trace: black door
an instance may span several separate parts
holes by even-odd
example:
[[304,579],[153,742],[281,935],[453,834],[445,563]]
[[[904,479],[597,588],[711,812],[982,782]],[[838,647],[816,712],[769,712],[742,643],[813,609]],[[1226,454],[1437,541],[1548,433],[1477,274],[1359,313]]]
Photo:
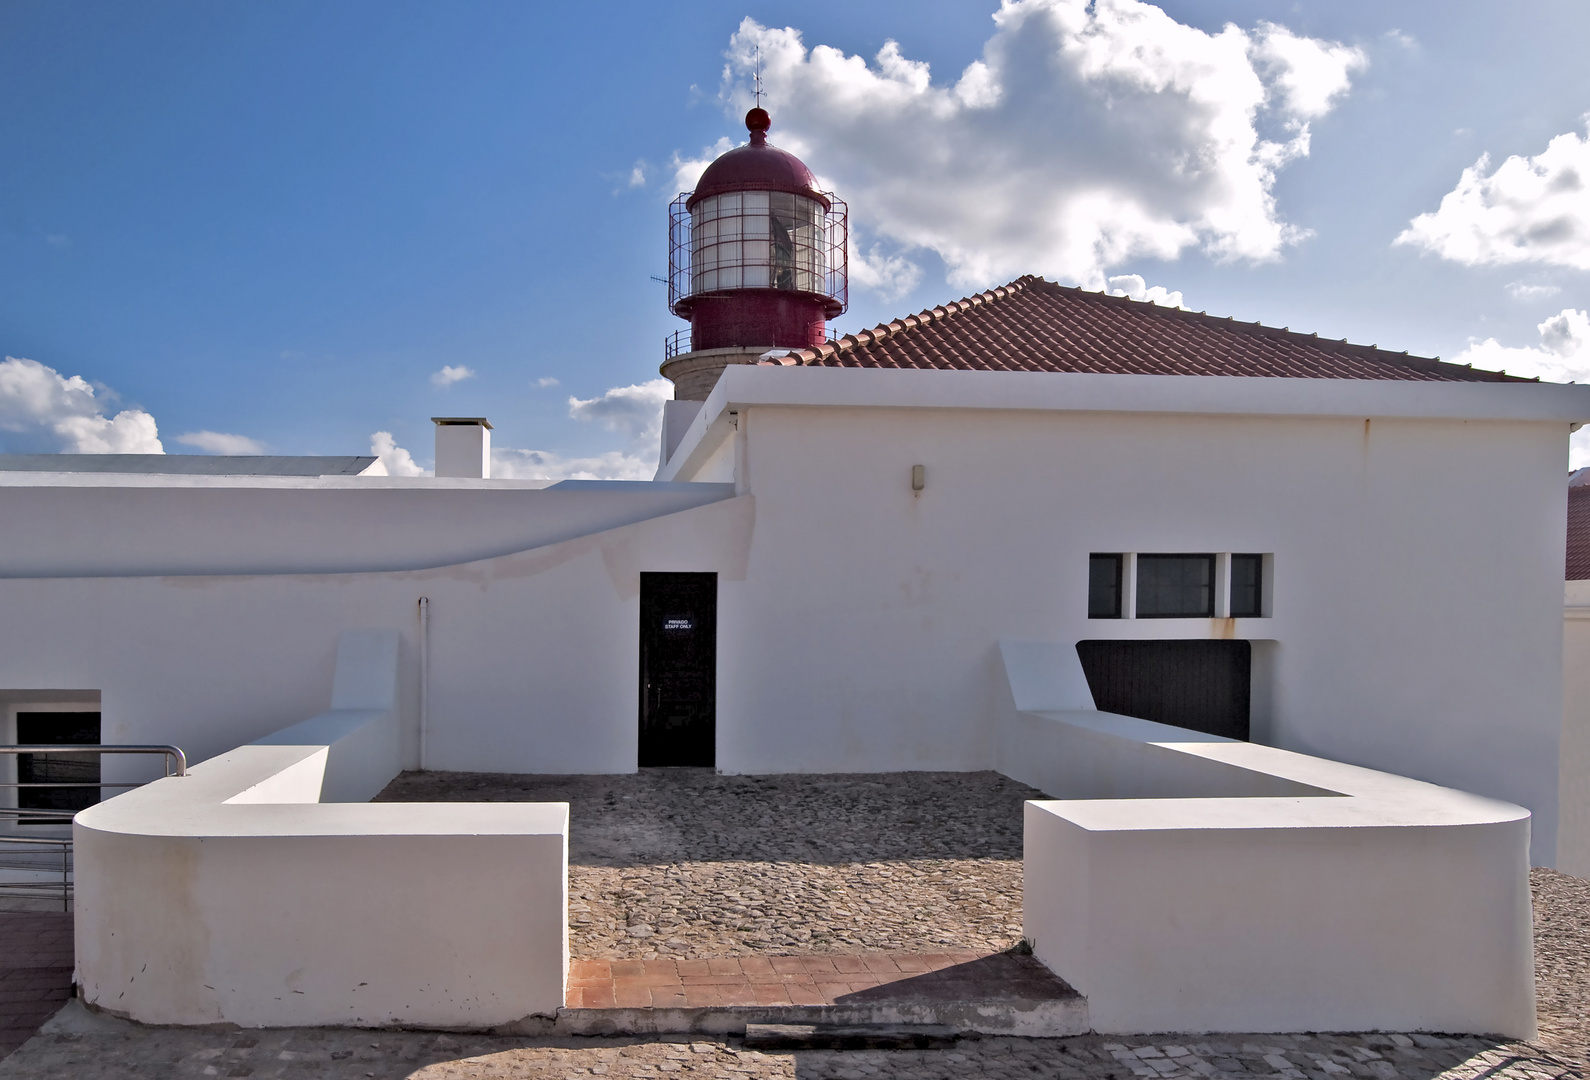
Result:
[[[17,806],[22,809],[38,811],[61,811],[63,815],[28,815],[21,818],[23,824],[58,824],[70,822],[72,813],[100,802],[100,762],[98,754],[17,754],[17,781],[26,784],[88,785],[27,788],[18,788]],[[101,713],[85,712],[18,712],[16,716],[17,743],[24,745],[99,744]]]
[[715,766],[716,573],[642,573],[640,596],[640,709],[639,766]]
[[1250,737],[1251,647],[1247,641],[1219,640],[1170,640],[1116,641],[1080,641],[1076,647],[1097,709],[1246,741]]

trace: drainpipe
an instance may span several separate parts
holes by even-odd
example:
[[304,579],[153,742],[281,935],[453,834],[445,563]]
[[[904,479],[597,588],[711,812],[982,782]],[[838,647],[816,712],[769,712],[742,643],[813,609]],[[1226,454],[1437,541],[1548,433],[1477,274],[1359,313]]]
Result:
[[421,597],[418,602],[419,624],[419,656],[420,678],[419,703],[419,769],[424,772],[427,767],[427,754],[429,707],[429,602],[427,597]]

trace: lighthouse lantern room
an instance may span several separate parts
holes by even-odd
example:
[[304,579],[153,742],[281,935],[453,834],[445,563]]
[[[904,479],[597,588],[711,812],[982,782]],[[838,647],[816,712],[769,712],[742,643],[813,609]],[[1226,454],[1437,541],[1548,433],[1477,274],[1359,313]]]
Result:
[[722,154],[704,171],[694,191],[681,194],[672,205],[670,217],[670,308],[692,326],[669,339],[661,372],[674,381],[677,399],[704,399],[725,366],[753,361],[765,350],[819,345],[826,339],[826,322],[845,311],[848,301],[847,208],[832,192],[821,192],[811,171],[796,157],[767,143],[770,115],[759,107],[746,114],[750,143]]

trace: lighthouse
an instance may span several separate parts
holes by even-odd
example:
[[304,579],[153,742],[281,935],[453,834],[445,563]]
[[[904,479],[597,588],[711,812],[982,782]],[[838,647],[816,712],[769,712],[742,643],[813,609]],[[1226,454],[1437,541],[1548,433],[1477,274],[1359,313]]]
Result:
[[848,303],[847,209],[832,192],[821,192],[811,171],[797,157],[768,143],[769,114],[758,106],[745,116],[750,142],[720,155],[703,173],[694,191],[681,194],[670,207],[669,301],[672,312],[691,325],[668,339],[660,372],[674,383],[676,400],[704,400],[727,365],[754,362],[768,350],[819,345],[826,339],[827,321],[843,313]]

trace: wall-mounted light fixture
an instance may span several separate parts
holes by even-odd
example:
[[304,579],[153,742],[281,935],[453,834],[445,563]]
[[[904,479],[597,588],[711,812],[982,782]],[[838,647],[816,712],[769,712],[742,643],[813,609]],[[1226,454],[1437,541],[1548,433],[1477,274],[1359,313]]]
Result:
[[914,493],[919,493],[925,488],[925,466],[921,464],[912,465],[911,476],[911,487]]

